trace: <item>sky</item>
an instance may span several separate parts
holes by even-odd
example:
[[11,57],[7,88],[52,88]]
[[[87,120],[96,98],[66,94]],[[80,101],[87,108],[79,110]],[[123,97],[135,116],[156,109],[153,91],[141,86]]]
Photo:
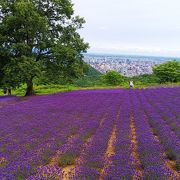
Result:
[[161,56],[180,57],[180,0],[71,0],[74,5],[75,14],[85,18],[87,24],[84,24],[84,28],[79,31],[82,37],[90,44],[90,48],[87,52],[94,53],[124,54],[131,55],[142,55]]

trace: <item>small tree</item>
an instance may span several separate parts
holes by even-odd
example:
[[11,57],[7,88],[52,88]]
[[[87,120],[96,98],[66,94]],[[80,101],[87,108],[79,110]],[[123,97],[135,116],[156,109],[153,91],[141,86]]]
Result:
[[162,83],[167,82],[176,82],[180,81],[180,62],[174,61],[168,61],[168,62],[155,66],[153,69],[154,74],[158,77],[160,82]]
[[104,81],[109,85],[119,85],[124,81],[124,77],[122,75],[115,71],[110,71],[106,73],[103,77]]

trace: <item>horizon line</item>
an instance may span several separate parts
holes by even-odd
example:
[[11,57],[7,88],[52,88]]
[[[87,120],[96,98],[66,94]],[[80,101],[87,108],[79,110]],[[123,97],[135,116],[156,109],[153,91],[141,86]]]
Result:
[[176,59],[180,60],[180,56],[174,56],[166,55],[168,56],[164,55],[149,55],[137,54],[133,54],[129,53],[131,54],[119,53],[117,53],[113,52],[115,53],[111,52],[112,53],[104,52],[87,52],[82,54],[90,54],[94,55],[92,54],[97,55],[110,55],[125,56],[131,56],[146,57],[154,57],[169,58],[178,58]]

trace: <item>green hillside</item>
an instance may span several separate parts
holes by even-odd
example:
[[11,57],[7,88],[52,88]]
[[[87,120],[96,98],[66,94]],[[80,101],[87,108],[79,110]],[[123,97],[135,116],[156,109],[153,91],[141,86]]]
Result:
[[102,75],[102,73],[94,68],[92,66],[88,65],[89,68],[87,73],[85,74],[88,76],[98,76]]

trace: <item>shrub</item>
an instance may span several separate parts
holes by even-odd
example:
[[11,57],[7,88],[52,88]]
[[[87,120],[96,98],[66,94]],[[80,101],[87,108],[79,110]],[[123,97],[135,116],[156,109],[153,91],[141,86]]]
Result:
[[171,61],[155,66],[153,69],[154,74],[158,77],[160,82],[162,83],[167,82],[176,82],[180,81],[180,62],[174,61]]
[[124,83],[124,76],[123,76],[117,72],[115,71],[110,71],[106,73],[103,77],[104,81],[109,85],[120,85],[123,81]]

